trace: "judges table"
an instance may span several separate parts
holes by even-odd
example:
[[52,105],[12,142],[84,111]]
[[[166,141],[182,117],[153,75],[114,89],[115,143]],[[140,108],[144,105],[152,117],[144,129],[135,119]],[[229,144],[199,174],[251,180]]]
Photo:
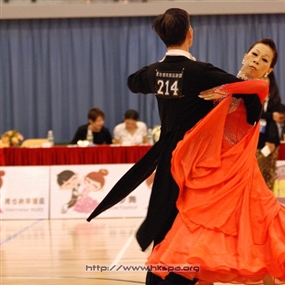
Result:
[[281,143],[279,147],[278,156],[278,160],[285,160],[285,143],[284,141],[282,142]]
[[136,146],[115,146],[105,145],[103,146],[82,147],[72,146],[56,146],[49,148],[17,148],[13,147],[0,149],[2,150],[0,162],[2,166],[20,166],[53,165],[67,165],[90,164],[106,164],[129,163],[135,163],[152,147],[148,145]]

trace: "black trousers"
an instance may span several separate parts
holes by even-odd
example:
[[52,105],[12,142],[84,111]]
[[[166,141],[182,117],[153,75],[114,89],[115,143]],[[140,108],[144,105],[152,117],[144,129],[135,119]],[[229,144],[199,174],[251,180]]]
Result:
[[190,280],[183,277],[179,275],[172,272],[167,276],[165,280],[164,280],[161,278],[150,272],[148,272],[146,278],[146,284],[149,285],[194,285],[198,280],[199,279]]

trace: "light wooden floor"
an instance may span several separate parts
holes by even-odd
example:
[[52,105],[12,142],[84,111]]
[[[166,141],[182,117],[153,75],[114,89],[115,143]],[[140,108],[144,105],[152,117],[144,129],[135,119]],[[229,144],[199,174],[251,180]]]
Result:
[[[146,271],[144,265],[150,249],[145,253],[141,251],[134,236],[135,231],[141,223],[143,219],[127,218],[110,219],[98,218],[88,223],[84,219],[64,220],[44,220],[0,221],[0,285],[95,285],[118,285],[145,284]],[[215,283],[215,285],[231,285],[229,284]],[[105,270],[108,266],[111,270]]]
[[[119,285],[144,284],[146,272],[142,270],[132,269],[125,269],[121,266],[144,266],[147,254],[141,251],[134,237],[134,233],[142,221],[138,219],[128,218],[124,219],[95,219],[90,223],[80,219],[72,220],[44,220],[0,221],[1,236],[0,245],[1,254],[0,263],[1,271],[0,284],[27,285],[65,284],[72,285],[90,284],[107,285]],[[116,266],[110,271],[105,271],[107,266]]]

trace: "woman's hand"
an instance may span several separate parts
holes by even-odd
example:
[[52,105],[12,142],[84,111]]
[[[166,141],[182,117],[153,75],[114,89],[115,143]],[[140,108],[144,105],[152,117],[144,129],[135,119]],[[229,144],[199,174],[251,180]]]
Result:
[[205,100],[216,100],[221,99],[227,96],[227,94],[219,89],[218,87],[214,87],[214,88],[203,91],[198,95],[201,98]]
[[274,143],[266,142],[265,145],[267,145],[270,151],[271,154],[275,149],[276,147]]
[[112,139],[112,144],[121,144],[121,141],[117,139]]

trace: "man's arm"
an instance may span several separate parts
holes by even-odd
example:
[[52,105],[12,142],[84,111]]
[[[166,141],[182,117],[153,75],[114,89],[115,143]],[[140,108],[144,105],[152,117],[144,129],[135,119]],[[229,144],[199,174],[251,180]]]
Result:
[[260,100],[257,94],[253,94],[250,96],[246,95],[234,94],[234,97],[238,98],[242,98],[244,101],[245,107],[247,111],[247,122],[252,125],[253,125],[260,120],[262,108],[262,105]]
[[147,78],[148,67],[147,66],[140,69],[136,72],[130,75],[128,78],[127,84],[131,92],[132,91],[134,93],[144,93],[142,94],[154,93],[154,92],[150,87]]
[[203,86],[204,86],[204,90],[205,90],[222,85],[229,83],[241,82],[242,80],[238,78],[234,75],[230,74],[223,70],[217,67],[216,67],[209,63],[205,63],[201,75],[202,75],[200,79]]

